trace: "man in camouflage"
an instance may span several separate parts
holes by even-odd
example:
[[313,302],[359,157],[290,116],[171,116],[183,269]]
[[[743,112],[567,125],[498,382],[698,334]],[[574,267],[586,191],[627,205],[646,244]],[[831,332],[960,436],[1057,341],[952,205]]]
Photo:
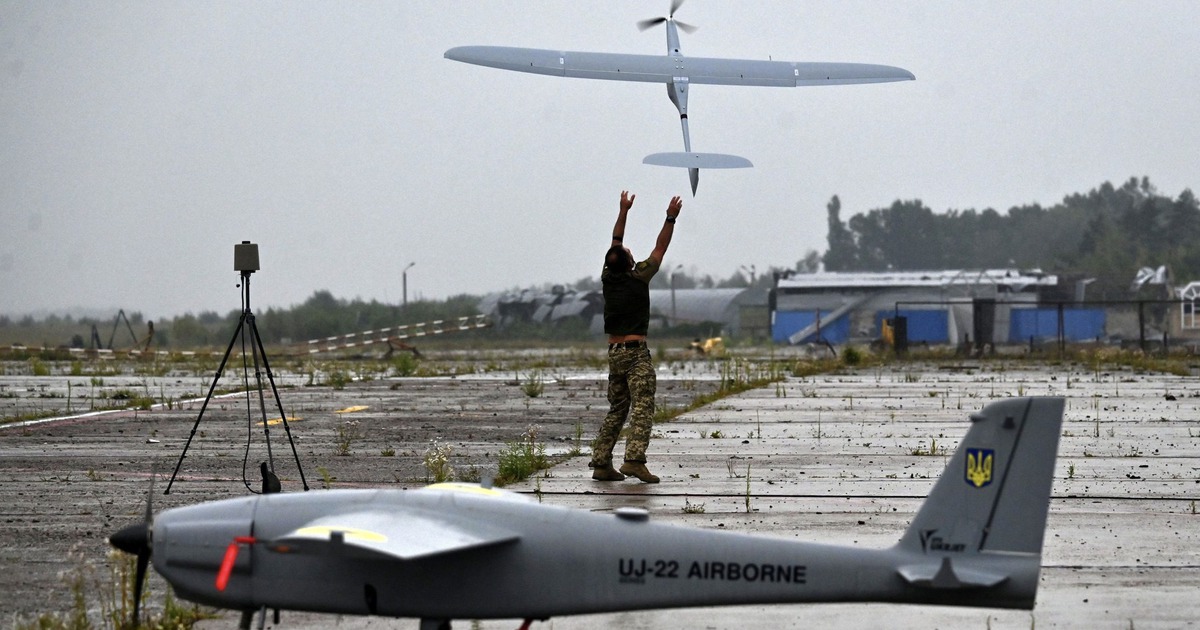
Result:
[[[646,468],[646,452],[651,434],[655,404],[656,376],[646,339],[649,323],[649,282],[659,269],[672,237],[675,221],[682,208],[682,197],[676,196],[671,199],[654,249],[647,259],[635,264],[633,253],[622,244],[627,216],[636,196],[622,190],[619,213],[601,277],[603,286],[605,331],[608,336],[609,377],[608,396],[610,407],[594,443],[591,464],[594,479],[601,481],[621,481],[629,474],[647,483],[658,483],[659,479]],[[618,471],[612,467],[613,450],[627,418],[630,418],[630,432],[627,438],[624,462]]]

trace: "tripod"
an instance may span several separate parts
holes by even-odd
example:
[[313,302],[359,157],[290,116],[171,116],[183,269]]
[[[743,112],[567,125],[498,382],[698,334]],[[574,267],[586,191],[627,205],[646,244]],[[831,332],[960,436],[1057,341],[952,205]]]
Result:
[[[264,490],[265,494],[268,478],[277,481],[273,473],[274,465],[270,437],[269,425],[266,414],[260,358],[273,394],[300,476],[305,491],[309,490],[284,411],[250,305],[250,276],[254,270],[241,269],[242,312],[238,324],[220,364],[164,494],[169,494],[181,466],[235,345],[240,338],[242,343],[243,379],[246,390],[247,412],[249,416],[252,398],[247,376],[246,353],[247,336],[249,338],[260,411],[267,449],[268,463],[263,464]],[[253,266],[257,269],[257,260]]]

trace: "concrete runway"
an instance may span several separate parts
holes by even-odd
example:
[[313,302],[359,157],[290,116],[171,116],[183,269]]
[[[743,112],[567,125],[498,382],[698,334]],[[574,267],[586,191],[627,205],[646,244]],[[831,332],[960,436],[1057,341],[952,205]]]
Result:
[[[1049,516],[1037,605],[1033,612],[882,604],[782,605],[641,612],[553,619],[547,628],[1010,628],[1183,628],[1200,626],[1200,384],[1195,378],[1125,371],[1099,372],[1079,366],[1030,371],[984,363],[961,370],[896,367],[798,379],[726,399],[657,427],[649,458],[662,484],[592,482],[584,461],[560,465],[546,478],[513,489],[541,493],[545,502],[601,511],[629,505],[648,508],[657,521],[867,547],[886,547],[896,542],[968,427],[967,415],[997,399],[1022,395],[1065,396],[1067,404]],[[703,513],[684,513],[687,505],[703,505]],[[483,628],[516,627],[487,621]]]
[[[658,426],[649,456],[651,469],[664,477],[659,485],[593,482],[584,458],[577,458],[510,489],[539,495],[544,502],[596,511],[632,506],[647,508],[656,521],[866,547],[887,547],[896,542],[967,429],[967,415],[998,399],[1026,395],[1065,396],[1067,404],[1044,550],[1040,589],[1034,611],[1022,611],[883,604],[776,605],[651,611],[555,618],[532,627],[549,629],[638,628],[1034,628],[1186,628],[1200,626],[1200,385],[1195,378],[1117,370],[1101,372],[1080,365],[1030,370],[1003,363],[969,363],[954,369],[903,365],[802,378],[728,398]],[[339,619],[340,628],[416,628],[415,620]],[[330,618],[284,613],[282,627],[326,627]],[[516,629],[520,620],[459,621],[456,628]],[[660,384],[671,376],[660,368]]]
[[[1017,362],[968,362],[954,368],[898,364],[786,381],[717,402],[658,426],[649,452],[651,469],[663,477],[662,484],[592,482],[586,458],[577,457],[510,489],[538,495],[544,502],[598,511],[634,506],[648,509],[656,521],[866,547],[894,545],[968,427],[967,415],[1000,398],[1027,395],[1065,396],[1067,405],[1050,511],[1037,604],[1033,612],[882,604],[787,605],[688,609],[554,618],[533,628],[1010,628],[1186,628],[1200,625],[1200,383],[1188,377],[1117,370],[1100,372],[1081,364],[1030,369]],[[436,409],[463,415],[494,421],[481,392],[509,401],[507,414],[522,420],[529,407],[514,386],[473,382],[512,377],[480,375],[457,382],[420,379],[385,379],[340,391],[302,388],[285,393],[286,402],[310,418],[300,425],[318,464],[335,422],[332,411],[369,396],[381,420],[401,426],[403,414],[432,418]],[[533,406],[558,415],[563,432],[582,420],[589,440],[603,413],[596,372],[561,381]],[[12,457],[35,445],[42,458],[56,458],[81,425],[70,422],[53,429],[8,430],[1,444]],[[336,617],[283,612],[281,628],[417,628],[416,620]],[[195,410],[142,413],[143,431],[156,427],[160,438],[184,436]],[[683,368],[660,363],[659,388],[680,395],[689,380],[706,378],[700,362]],[[141,493],[120,493],[119,506],[102,504],[103,530],[138,510]],[[364,444],[356,458],[324,457],[326,466],[378,466],[381,443]],[[104,418],[106,445],[135,427],[129,418]],[[457,628],[516,629],[521,620],[458,621]],[[108,491],[120,475],[98,464],[105,480],[75,484],[88,492]],[[40,473],[11,471],[14,497],[22,484],[37,484]],[[30,535],[42,526],[34,522],[4,526],[10,533]],[[202,624],[204,628],[235,627],[236,615]],[[97,516],[78,515],[76,528],[97,529]],[[380,484],[350,470],[334,470],[340,478]],[[212,493],[212,487],[184,484],[185,493]],[[213,450],[218,438],[211,434],[197,450]]]

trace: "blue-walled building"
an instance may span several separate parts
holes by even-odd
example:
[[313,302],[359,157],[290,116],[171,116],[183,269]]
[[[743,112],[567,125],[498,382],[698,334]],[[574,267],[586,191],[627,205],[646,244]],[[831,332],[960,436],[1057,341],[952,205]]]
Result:
[[914,272],[797,274],[778,280],[770,298],[771,336],[775,342],[792,344],[826,342],[836,344],[881,338],[883,320],[899,316],[905,319],[909,343],[954,344],[969,340],[976,343],[1021,343],[1058,338],[1060,332],[1069,341],[1092,340],[1106,336],[1106,311],[1063,302],[1058,277],[1038,270],[997,269],[993,270],[955,270]]

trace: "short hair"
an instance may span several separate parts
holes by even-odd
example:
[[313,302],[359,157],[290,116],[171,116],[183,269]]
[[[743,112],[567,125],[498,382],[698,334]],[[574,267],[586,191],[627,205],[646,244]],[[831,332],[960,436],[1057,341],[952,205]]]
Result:
[[605,264],[611,271],[618,272],[623,272],[631,270],[633,266],[631,258],[621,244],[612,246],[606,253],[605,258]]

